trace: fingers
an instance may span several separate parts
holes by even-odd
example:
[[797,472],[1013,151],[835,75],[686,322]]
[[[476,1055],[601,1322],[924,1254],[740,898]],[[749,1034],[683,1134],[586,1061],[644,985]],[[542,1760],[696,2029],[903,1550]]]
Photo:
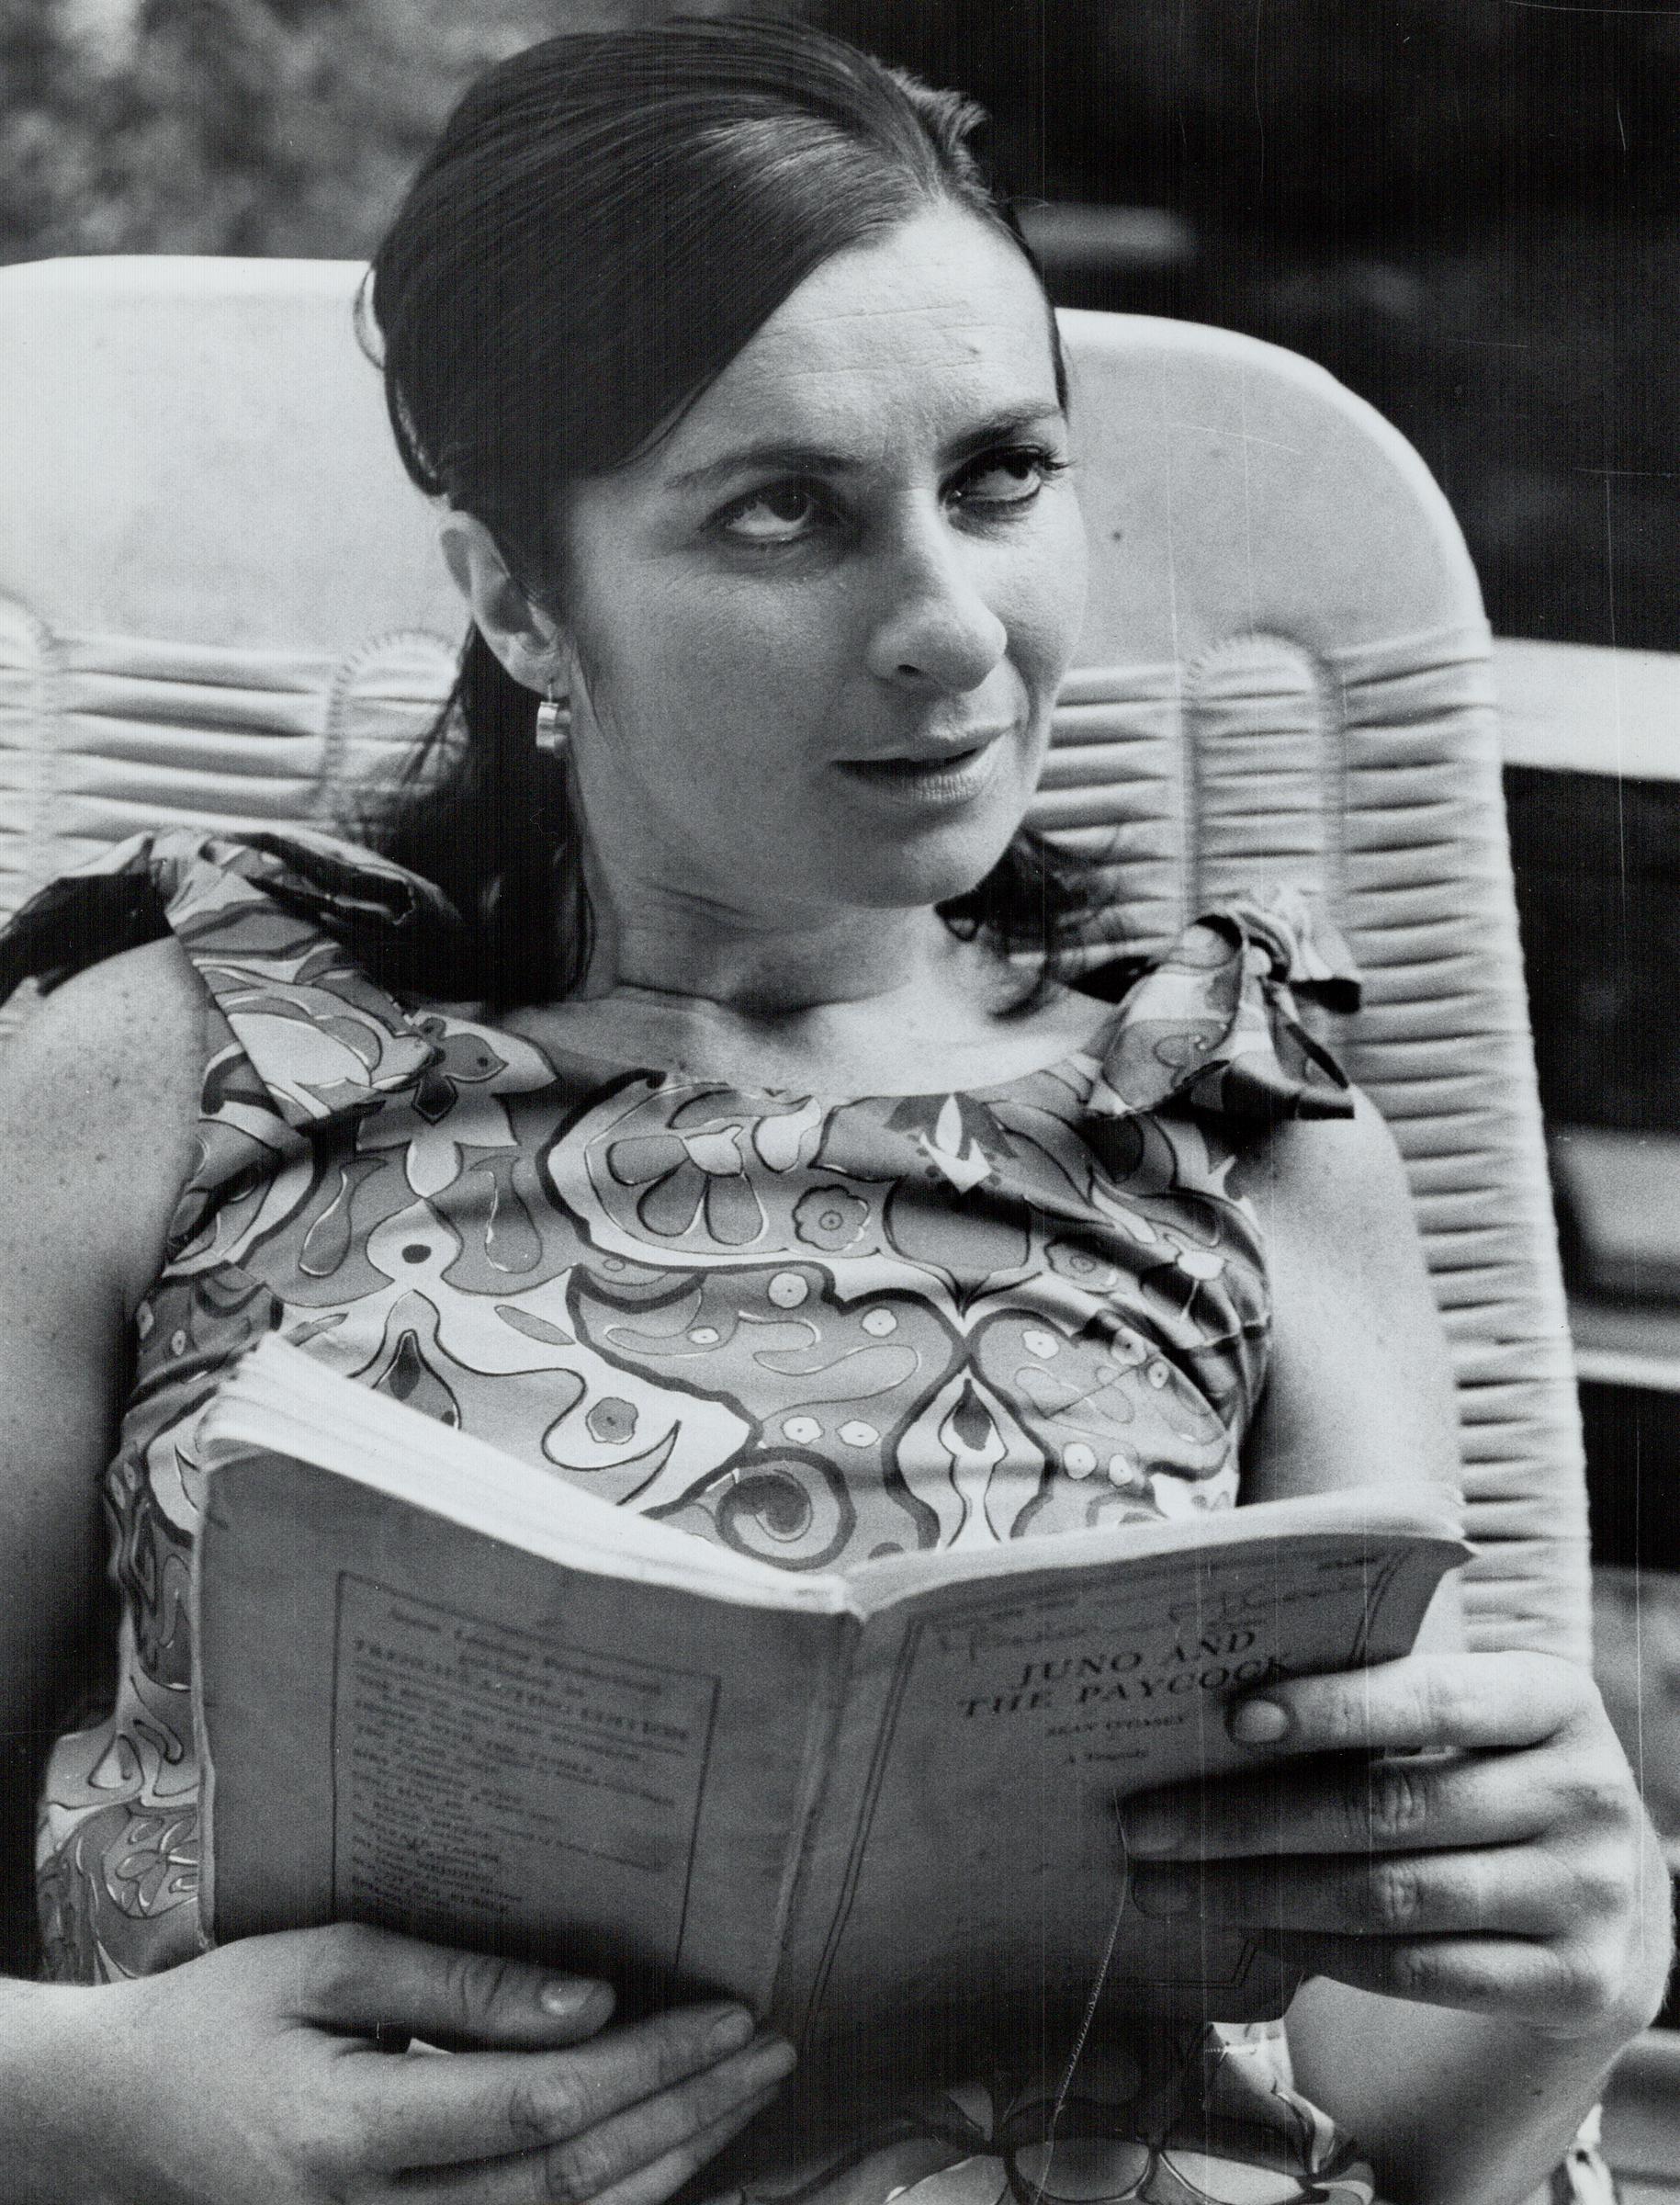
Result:
[[1573,1724],[1593,1718],[1600,1706],[1587,1672],[1561,1657],[1533,1653],[1413,1655],[1367,1669],[1280,1681],[1235,1705],[1228,1722],[1238,1742],[1264,1750],[1295,1753],[1352,1750],[1392,1753],[1435,1749],[1517,1748],[1541,1745]]
[[592,2199],[593,2205],[661,2205],[774,2099],[773,2086],[602,2190],[576,2189],[577,2170],[551,2152],[527,2154],[471,2166],[433,2170],[400,2177],[392,2195],[401,2199],[423,2201],[423,2205],[554,2205],[555,2200]]
[[1541,1938],[1554,1936],[1570,1918],[1596,1919],[1604,1896],[1585,1890],[1586,1870],[1541,1849],[1512,1845],[1462,1852],[1266,1860],[1180,1866],[1142,1863],[1133,1871],[1132,1895],[1142,1915],[1157,1920],[1193,1916],[1199,1924],[1383,1939],[1428,1938],[1461,1934]]
[[261,1940],[288,1956],[293,1966],[291,2012],[299,2020],[420,2036],[437,2041],[545,2049],[586,2038],[603,2026],[613,2010],[613,1994],[606,1984],[521,1962],[444,1948],[374,1928],[344,1924]]
[[1352,1753],[1280,1760],[1254,1773],[1141,1793],[1121,1804],[1119,1817],[1123,1841],[1133,1860],[1235,1859],[1262,1853],[1318,1855],[1449,1849],[1538,1838],[1573,1808],[1586,1806],[1576,1772],[1559,1769],[1554,1756],[1529,1750],[1500,1755],[1372,1758]]
[[1364,1673],[1280,1681],[1233,1710],[1232,1736],[1257,1748],[1246,1771],[1134,1796],[1121,1806],[1133,1899],[1144,1917],[1238,1928],[1291,1966],[1403,1998],[1502,2015],[1551,2035],[1615,2037],[1637,2027],[1660,2000],[1669,1949],[1665,1878],[1654,1906],[1646,1867],[1652,1843],[1632,1777],[1588,1676],[1571,1663],[1537,1654],[1415,1656]]
[[1257,1936],[1255,1942],[1302,1973],[1329,1976],[1355,1986],[1415,2003],[1518,2017],[1540,2028],[1551,2022],[1573,2032],[1580,2029],[1595,1997],[1595,1986],[1585,1969],[1577,1969],[1569,1954],[1519,1939],[1454,1937],[1391,1941],[1269,1931]]
[[536,2153],[553,2161],[556,2197],[591,2197],[690,2139],[784,2078],[794,2062],[791,2048],[779,2039],[755,2036],[750,2017],[738,2007],[720,2005],[675,2011],[599,2036],[587,2044],[545,2057],[526,2053],[466,2052],[445,2060],[392,2060],[365,2050],[357,2054],[358,2112],[376,2162],[390,2167],[437,2166]]
[[1360,1675],[1295,1680],[1245,1703],[1233,1717],[1276,1709],[1288,1724],[1279,1742],[1297,1750],[1261,1753],[1248,1771],[1133,1795],[1117,1808],[1124,1845],[1133,1860],[1409,1853],[1535,1843],[1564,1848],[1623,1841],[1641,1818],[1631,1776],[1589,1679],[1572,1665],[1545,1656],[1462,1656],[1410,1659]]
[[1138,1870],[1133,1889],[1142,1912],[1158,1918],[1186,1912],[1200,1929],[1216,1924],[1241,1927],[1259,1948],[1305,1975],[1319,1975],[1408,2001],[1501,2016],[1549,2033],[1584,2038],[1613,2019],[1625,2002],[1631,1957],[1610,1921],[1617,1892],[1585,1890],[1582,1878],[1528,1849],[1509,1848],[1480,1854],[1394,1856],[1363,1866],[1347,1859],[1214,1866],[1204,1872],[1148,1865]]

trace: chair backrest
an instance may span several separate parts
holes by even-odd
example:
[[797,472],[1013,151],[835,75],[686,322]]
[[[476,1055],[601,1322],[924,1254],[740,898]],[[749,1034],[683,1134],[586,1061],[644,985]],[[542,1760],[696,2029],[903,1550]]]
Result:
[[[1107,867],[1135,946],[1162,944],[1204,897],[1284,880],[1316,888],[1360,961],[1367,1001],[1336,1045],[1395,1129],[1458,1366],[1472,1541],[1468,1601],[1476,1641],[1585,1651],[1586,1540],[1579,1441],[1503,828],[1486,630],[1474,578],[1449,511],[1413,451],[1369,409],[1305,361],[1246,338],[1161,320],[1067,312],[1076,434],[1093,561],[1090,615],[1038,799],[1041,820]],[[148,824],[332,825],[344,802],[426,726],[451,675],[462,619],[434,549],[430,515],[396,465],[375,375],[352,334],[353,265],[163,258],[45,263],[0,272],[0,916],[51,876]]]

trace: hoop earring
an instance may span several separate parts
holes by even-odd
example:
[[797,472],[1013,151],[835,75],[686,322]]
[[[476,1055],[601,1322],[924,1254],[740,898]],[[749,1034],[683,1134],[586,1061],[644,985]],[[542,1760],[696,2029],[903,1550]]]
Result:
[[554,684],[551,681],[536,711],[535,739],[537,747],[551,756],[558,756],[564,750],[569,739],[571,725],[571,708],[569,695],[557,695]]

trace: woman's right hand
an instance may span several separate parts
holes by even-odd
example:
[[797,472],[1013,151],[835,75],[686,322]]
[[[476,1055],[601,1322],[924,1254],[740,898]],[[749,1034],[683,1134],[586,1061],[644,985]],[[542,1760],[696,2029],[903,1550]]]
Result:
[[[455,1951],[372,1929],[343,1926],[245,1939],[155,1976],[96,1988],[0,1985],[0,2134],[11,2196],[58,2205],[534,2205],[552,2200],[655,2205],[673,2192],[768,2103],[793,2064],[793,2050],[732,2005],[694,2006],[608,2029],[613,1997],[604,1984]],[[417,2037],[468,2047],[445,2057],[387,2051],[384,2041]]]

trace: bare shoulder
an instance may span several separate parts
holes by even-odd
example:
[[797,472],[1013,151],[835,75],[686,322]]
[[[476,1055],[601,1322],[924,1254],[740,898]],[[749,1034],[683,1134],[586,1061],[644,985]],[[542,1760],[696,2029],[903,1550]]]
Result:
[[14,1134],[26,1138],[43,1113],[71,1113],[65,1131],[92,1132],[107,1120],[114,1125],[131,1125],[139,1114],[154,1131],[197,1105],[203,1069],[207,994],[183,948],[171,937],[102,960],[31,1005],[17,1032],[0,1051],[0,1093],[4,1093]]
[[1415,1223],[1404,1170],[1391,1133],[1373,1104],[1360,1094],[1351,1119],[1289,1121],[1270,1129],[1245,1150],[1234,1173],[1234,1186],[1250,1201],[1260,1221],[1272,1304],[1270,1376],[1247,1452],[1247,1491],[1252,1498],[1319,1490],[1352,1483],[1459,1482],[1457,1422],[1450,1362]]
[[171,937],[92,966],[29,1008],[17,1033],[0,1046],[0,1142],[10,1166],[0,1187],[0,1241],[9,1252],[65,1242],[97,1251],[97,1268],[120,1288],[130,1307],[154,1273],[167,1222],[190,1161],[205,1061],[205,990],[185,953]]
[[1258,1134],[1240,1153],[1233,1176],[1234,1191],[1246,1194],[1259,1211],[1269,1230],[1307,1236],[1329,1232],[1341,1239],[1377,1227],[1385,1243],[1404,1252],[1417,1250],[1415,1228],[1404,1168],[1390,1128],[1370,1099],[1356,1089],[1351,1118],[1286,1119]]
[[129,1319],[161,1263],[167,1226],[191,1159],[204,1056],[204,991],[184,953],[170,940],[100,963],[28,1009],[19,1032],[0,1045],[0,1542],[10,1584],[27,1587],[28,1598],[0,1603],[0,1732],[43,1728],[85,1611],[98,1546],[97,1474],[109,1457],[127,1379]]

